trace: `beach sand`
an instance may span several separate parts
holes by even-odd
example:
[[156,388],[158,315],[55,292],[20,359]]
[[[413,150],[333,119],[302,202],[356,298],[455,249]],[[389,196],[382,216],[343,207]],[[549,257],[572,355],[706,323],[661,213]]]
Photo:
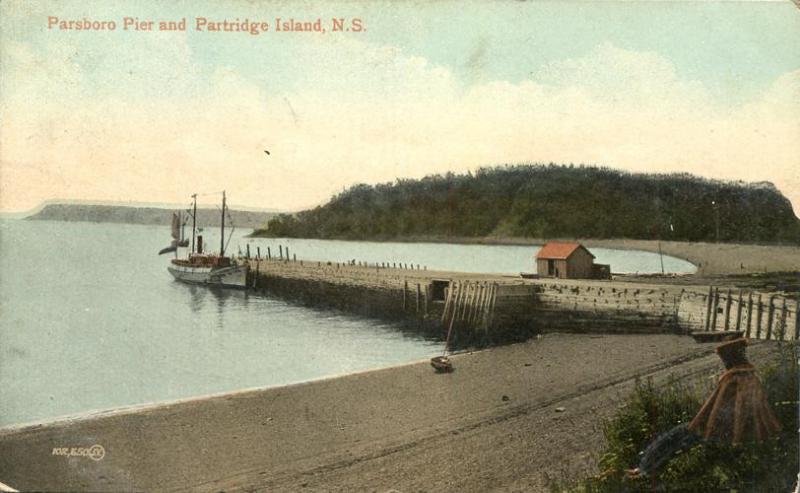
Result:
[[[711,344],[699,344],[684,335],[584,335],[550,334],[527,342],[453,356],[455,372],[435,375],[428,361],[284,387],[247,391],[18,429],[0,430],[0,481],[19,489],[51,490],[338,491],[545,491],[551,481],[593,475],[596,456],[602,445],[602,419],[614,413],[639,377],[652,377],[661,383],[671,376],[709,383],[722,368]],[[106,454],[101,460],[53,455],[53,448],[101,444]],[[748,351],[757,365],[771,345],[759,342]]]

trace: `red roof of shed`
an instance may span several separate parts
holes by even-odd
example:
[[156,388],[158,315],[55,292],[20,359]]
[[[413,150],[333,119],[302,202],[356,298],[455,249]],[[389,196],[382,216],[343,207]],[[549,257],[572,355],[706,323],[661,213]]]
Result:
[[536,256],[537,259],[566,259],[574,253],[577,249],[581,248],[594,257],[584,246],[576,242],[549,242],[540,249]]

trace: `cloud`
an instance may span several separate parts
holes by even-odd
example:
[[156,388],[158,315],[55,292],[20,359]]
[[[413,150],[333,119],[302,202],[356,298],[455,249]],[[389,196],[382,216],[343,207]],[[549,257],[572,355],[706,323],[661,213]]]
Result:
[[[455,170],[462,171],[484,165],[530,161],[595,163],[637,171],[685,171],[716,178],[774,181],[800,207],[799,71],[781,76],[756,100],[735,106],[713,98],[699,82],[682,79],[666,57],[602,44],[584,56],[547,65],[523,82],[490,81],[471,84],[458,80],[449,69],[394,47],[341,38],[292,44],[291,61],[281,66],[276,78],[291,74],[293,82],[280,91],[237,68],[233,62],[205,66],[185,41],[150,60],[136,61],[135,53],[117,53],[119,62],[100,75],[78,63],[68,47],[45,47],[40,54],[24,44],[5,50],[15,66],[11,96],[3,98],[3,113],[16,116],[0,122],[2,154],[0,209],[25,209],[51,197],[176,203],[192,192],[228,189],[235,203],[274,208],[298,208],[323,201],[345,185]],[[43,83],[54,68],[66,84]],[[48,93],[47,102],[36,102],[39,90]]]

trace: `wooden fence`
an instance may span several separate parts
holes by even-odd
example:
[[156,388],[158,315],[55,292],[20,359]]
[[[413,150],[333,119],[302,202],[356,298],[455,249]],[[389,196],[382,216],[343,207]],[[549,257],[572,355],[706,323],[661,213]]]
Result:
[[774,340],[800,340],[800,297],[791,298],[781,293],[765,293],[749,290],[715,287],[711,286],[706,297],[706,305],[704,330],[709,331],[742,331],[747,338]]

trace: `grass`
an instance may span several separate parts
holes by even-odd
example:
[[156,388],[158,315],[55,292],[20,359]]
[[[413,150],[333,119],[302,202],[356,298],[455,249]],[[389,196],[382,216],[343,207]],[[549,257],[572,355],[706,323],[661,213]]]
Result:
[[781,344],[776,361],[759,371],[769,401],[782,426],[781,432],[766,442],[727,446],[708,442],[699,444],[673,458],[655,477],[633,479],[626,477],[625,470],[636,466],[639,461],[639,453],[657,436],[678,424],[690,421],[702,404],[707,394],[674,381],[662,387],[655,386],[652,381],[639,382],[625,404],[616,415],[604,423],[604,433],[607,445],[598,463],[599,475],[571,484],[554,484],[551,489],[555,492],[590,493],[673,491],[680,492],[789,492],[798,474],[798,364],[794,345]]

